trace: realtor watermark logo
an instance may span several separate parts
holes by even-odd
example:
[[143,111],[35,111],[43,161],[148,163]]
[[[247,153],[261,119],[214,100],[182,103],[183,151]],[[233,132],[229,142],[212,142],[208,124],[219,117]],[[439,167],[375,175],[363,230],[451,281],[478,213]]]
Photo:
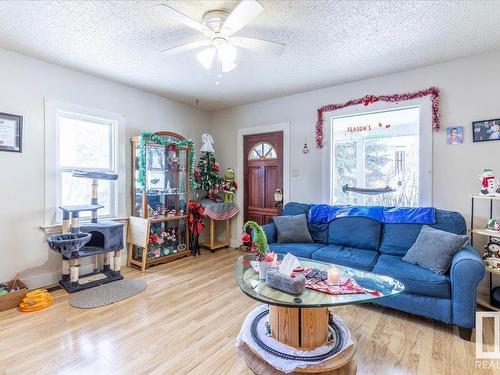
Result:
[[[500,369],[500,312],[476,312],[476,368],[485,369]],[[484,325],[484,319],[493,319],[493,333],[490,327]],[[487,338],[486,342],[483,338]]]

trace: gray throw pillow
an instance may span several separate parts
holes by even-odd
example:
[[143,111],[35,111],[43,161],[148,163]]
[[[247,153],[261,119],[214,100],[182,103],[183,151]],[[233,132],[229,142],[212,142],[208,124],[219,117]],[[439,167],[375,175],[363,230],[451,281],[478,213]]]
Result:
[[453,233],[435,229],[429,226],[424,225],[414,244],[403,258],[404,261],[421,266],[422,267],[428,269],[437,274],[444,274],[451,264],[453,256],[467,243],[468,239],[467,235],[457,235]]
[[307,221],[306,214],[301,214],[299,215],[290,215],[273,217],[273,220],[276,226],[278,235],[278,243],[312,243],[313,241],[307,227]]

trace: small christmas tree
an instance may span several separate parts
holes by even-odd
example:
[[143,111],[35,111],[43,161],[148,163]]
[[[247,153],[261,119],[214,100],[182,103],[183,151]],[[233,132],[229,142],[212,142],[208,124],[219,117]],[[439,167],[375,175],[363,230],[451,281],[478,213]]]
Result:
[[213,152],[204,152],[201,157],[196,168],[194,173],[197,186],[197,189],[203,190],[207,193],[207,197],[217,202],[220,191],[223,180],[218,173],[220,169],[219,165],[216,161]]

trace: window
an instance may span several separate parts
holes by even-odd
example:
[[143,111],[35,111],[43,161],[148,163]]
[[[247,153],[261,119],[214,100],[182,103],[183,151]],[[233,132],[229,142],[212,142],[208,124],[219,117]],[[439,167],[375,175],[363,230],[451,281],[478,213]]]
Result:
[[[369,113],[364,113],[332,118],[331,131],[331,190],[330,202],[337,204],[355,204],[401,206],[417,206],[422,203],[421,194],[422,176],[420,130],[420,107],[410,107]],[[346,186],[352,188],[359,188],[364,189],[363,194],[346,190]],[[372,194],[368,189],[392,190],[387,192]]]
[[264,142],[260,142],[255,145],[251,150],[249,154],[249,160],[268,159],[275,159],[277,158],[277,154],[275,148],[270,143]]
[[[98,202],[105,207],[97,211],[100,217],[117,217],[125,215],[126,208],[125,195],[125,118],[120,114],[63,102],[51,99],[45,99],[45,225],[52,225],[62,222],[62,212],[58,207],[62,205],[71,205],[90,204],[92,191],[91,184],[91,179],[71,177],[73,169],[94,170],[103,170],[119,174],[117,181],[98,180]],[[82,220],[90,219],[90,212],[81,212]]]
[[[60,205],[90,204],[91,200],[91,179],[72,177],[72,169],[91,170],[102,170],[116,172],[115,153],[115,121],[90,117],[73,113],[59,112],[57,115],[58,133],[59,178]],[[115,216],[115,190],[113,181],[99,180],[98,193],[98,202],[105,207],[98,211],[99,216]],[[82,212],[82,217],[90,216],[90,212]]]

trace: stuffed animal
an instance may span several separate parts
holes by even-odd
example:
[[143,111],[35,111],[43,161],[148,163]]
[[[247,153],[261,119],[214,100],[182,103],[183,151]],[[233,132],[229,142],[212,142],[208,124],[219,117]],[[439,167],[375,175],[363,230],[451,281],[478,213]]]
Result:
[[222,186],[223,195],[225,204],[226,203],[232,203],[234,202],[235,192],[237,190],[238,186],[236,182],[235,181],[235,171],[229,167],[224,174],[224,180]]
[[492,169],[483,169],[483,171],[478,177],[481,181],[481,186],[480,195],[500,195],[500,184],[493,173]]
[[258,260],[262,260],[265,256],[269,248],[266,235],[263,229],[260,225],[253,221],[247,221],[244,225],[243,229],[244,233],[242,237],[242,241],[248,240],[248,237],[244,235],[246,231],[249,227],[252,231],[252,236],[253,244],[255,244],[255,248],[257,255]]

